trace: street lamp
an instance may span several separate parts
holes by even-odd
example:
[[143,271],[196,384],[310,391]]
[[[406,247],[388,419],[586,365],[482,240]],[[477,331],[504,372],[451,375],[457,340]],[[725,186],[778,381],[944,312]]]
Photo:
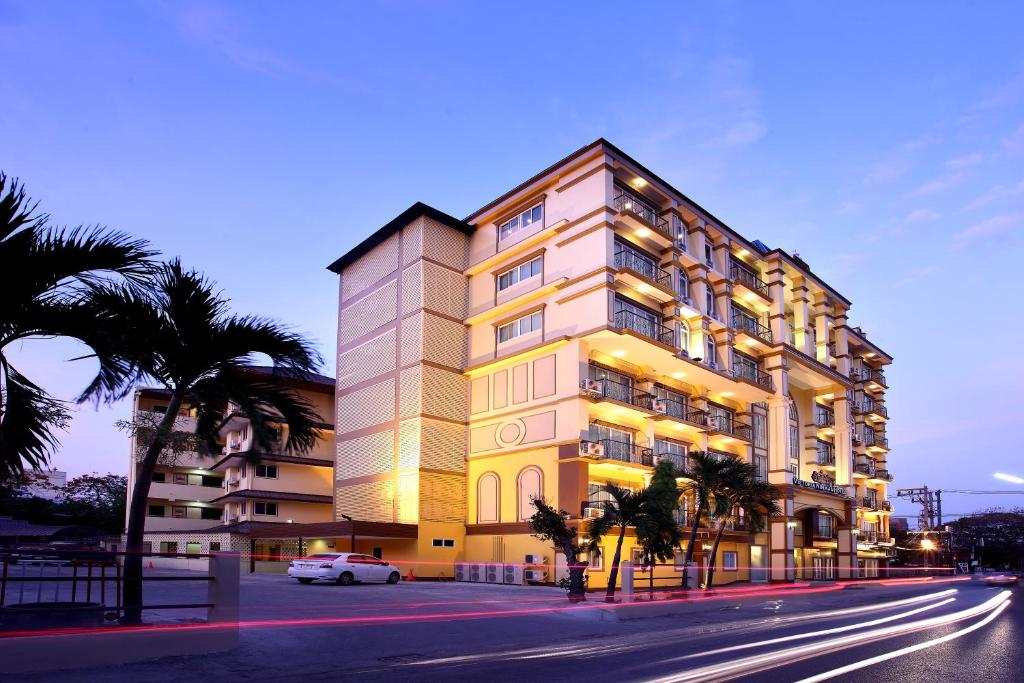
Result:
[[344,514],[340,514],[341,517],[350,523],[350,552],[355,553],[355,540],[356,536],[353,518],[349,516]]
[[924,558],[924,565],[926,572],[929,566],[929,552],[935,548],[935,543],[931,539],[926,537],[921,540],[920,545],[922,549]]

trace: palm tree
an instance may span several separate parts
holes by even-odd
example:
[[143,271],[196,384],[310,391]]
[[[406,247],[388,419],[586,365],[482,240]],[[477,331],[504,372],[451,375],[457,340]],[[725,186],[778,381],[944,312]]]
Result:
[[154,254],[144,241],[131,239],[125,234],[96,227],[58,228],[48,225],[48,215],[37,212],[37,204],[28,199],[23,185],[0,172],[0,480],[20,477],[26,466],[36,470],[46,465],[58,441],[55,431],[65,427],[70,417],[64,404],[16,369],[4,351],[8,346],[32,338],[72,337],[91,347],[100,369],[91,385],[93,398],[109,402],[123,397],[120,370],[115,360],[96,351],[99,346],[110,347],[109,343],[99,341],[110,329],[99,325],[87,314],[86,305],[95,285],[112,276],[132,285],[140,285],[153,269],[148,259]]
[[143,536],[147,497],[158,457],[173,437],[173,425],[181,407],[186,404],[196,413],[196,436],[213,450],[226,406],[230,403],[250,417],[255,444],[268,450],[273,444],[271,421],[288,425],[286,450],[302,453],[312,448],[318,440],[318,416],[313,406],[292,390],[265,376],[243,371],[258,355],[270,358],[275,374],[301,378],[316,370],[322,360],[309,341],[272,321],[257,317],[230,315],[226,300],[213,290],[213,285],[197,272],[184,270],[178,261],[173,261],[156,270],[151,292],[143,293],[124,286],[107,286],[93,297],[98,316],[118,316],[128,338],[115,340],[113,350],[131,369],[126,385],[147,379],[161,385],[170,394],[166,411],[143,445],[139,470],[131,498],[127,530],[124,595],[126,623],[138,623],[141,618]]
[[693,496],[696,504],[684,557],[684,569],[682,579],[682,588],[689,589],[690,569],[693,560],[700,522],[708,513],[710,502],[721,487],[722,479],[729,466],[728,461],[700,450],[689,453],[689,466],[684,475],[691,480],[685,488],[685,492]]
[[535,498],[532,502],[537,510],[530,518],[529,524],[534,536],[543,541],[552,543],[557,551],[565,555],[569,576],[568,597],[571,602],[579,602],[585,600],[585,584],[584,577],[587,564],[581,557],[585,554],[592,554],[600,552],[600,542],[605,529],[601,525],[589,527],[586,540],[578,539],[578,528],[569,524],[570,514],[564,511],[557,510],[546,502],[543,498]]
[[753,467],[736,456],[731,455],[722,459],[726,466],[722,474],[710,508],[710,514],[712,525],[716,530],[715,536],[709,556],[709,562],[704,586],[705,590],[710,589],[716,566],[717,552],[726,526],[735,519],[739,494],[753,478],[755,471]]
[[658,560],[665,561],[672,559],[682,540],[683,535],[673,516],[682,492],[677,483],[677,471],[675,465],[669,460],[665,459],[658,463],[647,489],[647,514],[641,516],[636,522],[637,543],[641,550],[644,563],[650,567],[649,578],[650,595],[653,600],[655,567]]

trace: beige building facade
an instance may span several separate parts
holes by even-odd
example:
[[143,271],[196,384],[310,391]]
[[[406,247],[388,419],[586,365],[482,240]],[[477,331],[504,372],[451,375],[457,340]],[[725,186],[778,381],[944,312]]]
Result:
[[[739,234],[609,142],[598,139],[461,220],[417,203],[330,266],[339,276],[334,515],[419,529],[416,540],[366,540],[392,560],[407,561],[425,576],[451,573],[455,562],[545,565],[549,581],[561,575],[560,558],[529,534],[530,499],[541,494],[584,525],[600,501],[603,482],[643,486],[658,459],[669,458],[684,468],[691,450],[735,454],[754,464],[782,493],[783,513],[763,529],[748,529],[741,519],[727,532],[719,562],[723,582],[842,578],[877,575],[887,563],[889,511],[884,367],[893,359],[848,320],[851,302],[821,279],[800,258]],[[606,582],[606,567],[596,557],[589,573],[592,588]],[[686,500],[677,514],[686,524],[693,506]],[[704,561],[707,530],[696,553]]]

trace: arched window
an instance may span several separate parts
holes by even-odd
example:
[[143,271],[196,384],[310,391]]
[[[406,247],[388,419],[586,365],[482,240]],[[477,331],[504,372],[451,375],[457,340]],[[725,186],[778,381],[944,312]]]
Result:
[[679,321],[679,337],[678,344],[679,348],[689,354],[690,346],[690,328],[686,321]]
[[681,300],[687,300],[689,297],[689,281],[688,276],[685,270],[679,269],[678,288],[678,295]]
[[706,334],[705,337],[706,355],[705,362],[712,367],[717,367],[717,346],[715,340],[710,334]]
[[478,481],[477,516],[477,523],[496,523],[500,521],[500,480],[496,474],[489,472],[481,476]]
[[536,511],[533,501],[543,496],[543,474],[537,466],[530,466],[523,469],[519,474],[517,480],[517,491],[518,521],[529,520]]
[[796,401],[790,398],[789,403],[789,453],[790,469],[795,477],[799,476],[800,428],[799,413],[796,405]]

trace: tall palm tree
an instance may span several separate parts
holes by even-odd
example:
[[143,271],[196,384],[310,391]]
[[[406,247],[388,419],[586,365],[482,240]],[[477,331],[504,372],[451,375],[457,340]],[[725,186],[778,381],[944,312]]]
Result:
[[689,568],[693,560],[700,523],[706,517],[711,502],[721,487],[723,478],[730,465],[728,461],[717,456],[700,450],[689,453],[689,465],[684,475],[690,480],[685,489],[686,493],[692,495],[696,504],[684,557],[684,570],[682,576],[682,588],[689,588],[690,576]]
[[666,561],[673,558],[682,541],[683,535],[673,516],[682,492],[677,483],[677,471],[675,465],[669,460],[665,459],[658,463],[647,489],[647,513],[636,521],[637,544],[641,548],[643,561],[650,569],[648,578],[650,591],[653,600],[655,568],[658,561]]
[[95,285],[112,276],[134,286],[143,282],[153,269],[148,259],[154,254],[144,241],[130,238],[126,234],[97,227],[58,228],[49,225],[49,215],[37,212],[38,204],[28,199],[23,185],[0,172],[0,481],[19,477],[27,466],[36,470],[47,464],[58,439],[55,432],[65,426],[70,416],[64,404],[15,368],[4,349],[30,338],[72,337],[91,347],[100,367],[91,385],[93,398],[110,402],[123,397],[122,370],[114,358],[97,352],[98,347],[110,348],[110,342],[101,340],[111,329],[96,324],[86,305]]
[[[114,340],[110,353],[119,355],[132,369],[126,385],[148,379],[162,386],[169,394],[167,411],[145,441],[129,510],[126,549],[124,596],[125,622],[138,623],[141,618],[143,537],[147,497],[158,457],[172,438],[174,421],[185,403],[196,413],[196,436],[212,450],[228,403],[249,415],[256,444],[265,449],[272,448],[273,436],[269,421],[287,424],[287,451],[308,452],[317,442],[319,417],[312,405],[290,389],[268,377],[244,372],[244,368],[259,356],[268,357],[279,375],[301,378],[317,369],[322,361],[308,340],[271,320],[229,314],[227,301],[214,291],[212,283],[194,271],[187,271],[175,260],[156,271],[151,292],[141,293],[128,287],[110,286],[97,293],[93,301],[98,316],[118,316],[128,338]],[[82,397],[87,398],[98,386],[92,386]]]
[[606,600],[610,602],[614,600],[615,588],[621,560],[621,553],[627,527],[631,526],[635,527],[645,513],[648,497],[646,490],[632,491],[609,482],[601,489],[610,496],[610,500],[606,500],[601,503],[602,515],[592,522],[602,528],[619,527],[619,533],[610,569],[606,594]]
[[716,530],[715,538],[712,544],[704,588],[710,589],[716,567],[717,552],[725,529],[737,516],[739,499],[742,491],[749,486],[755,475],[755,468],[736,456],[730,456],[722,459],[726,464],[726,468],[723,472],[710,509],[712,524]]

